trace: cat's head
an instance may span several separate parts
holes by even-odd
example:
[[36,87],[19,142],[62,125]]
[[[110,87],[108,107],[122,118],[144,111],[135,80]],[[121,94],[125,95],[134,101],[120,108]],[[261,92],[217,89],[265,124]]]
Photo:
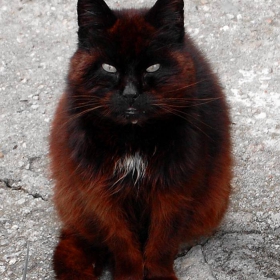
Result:
[[121,124],[140,124],[152,119],[166,117],[177,110],[181,106],[186,95],[190,94],[195,75],[194,65],[191,56],[184,50],[185,42],[183,0],[158,0],[151,9],[112,11],[103,0],[78,0],[78,6],[79,42],[78,49],[72,59],[68,78],[69,92],[72,96],[72,108],[74,113],[81,116],[105,118]]

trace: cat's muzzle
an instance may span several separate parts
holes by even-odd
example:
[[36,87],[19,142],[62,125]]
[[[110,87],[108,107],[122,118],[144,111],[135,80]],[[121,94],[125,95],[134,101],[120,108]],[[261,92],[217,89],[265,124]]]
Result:
[[129,107],[125,112],[125,115],[126,119],[130,121],[131,123],[136,124],[138,122],[140,115],[139,109],[138,111],[137,109],[133,107]]

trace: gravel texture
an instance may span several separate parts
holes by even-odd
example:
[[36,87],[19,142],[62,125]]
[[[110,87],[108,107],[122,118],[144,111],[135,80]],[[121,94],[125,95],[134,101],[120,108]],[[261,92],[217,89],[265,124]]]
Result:
[[[206,280],[280,279],[280,91],[280,0],[185,0],[186,29],[207,55],[221,79],[231,107],[235,165],[231,203],[227,216],[217,233],[179,256],[174,263],[179,279]],[[52,184],[48,172],[48,141],[49,127],[57,101],[62,92],[69,59],[75,50],[77,41],[76,1],[64,0],[1,0],[0,11],[0,187],[0,278],[4,280],[13,280],[22,279],[27,247],[29,243],[30,251],[26,280],[54,279],[51,267],[52,249],[56,245],[59,225],[52,203]],[[151,6],[154,1],[143,0],[125,1],[107,0],[110,7]],[[107,272],[103,278],[110,278]]]

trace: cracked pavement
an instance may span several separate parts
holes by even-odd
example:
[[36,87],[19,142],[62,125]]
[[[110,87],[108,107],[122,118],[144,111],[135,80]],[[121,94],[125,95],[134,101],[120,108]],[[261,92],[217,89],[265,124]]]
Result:
[[[233,191],[229,210],[221,226],[214,235],[206,239],[179,255],[175,262],[175,268],[180,279],[204,280],[209,279],[225,280],[280,279],[280,84],[280,0],[185,0],[186,29],[206,54],[220,78],[231,107],[232,121],[233,151],[235,159],[234,178],[232,182]],[[59,224],[52,203],[52,185],[48,171],[48,141],[49,128],[57,101],[62,92],[69,59],[74,52],[77,42],[76,1],[64,0],[17,0],[13,1],[1,0],[0,11],[0,173],[0,278],[4,280],[13,280],[22,279],[27,247],[27,242],[30,247],[28,267],[26,279],[54,279],[51,267],[52,250],[57,241]],[[110,7],[145,6],[151,6],[153,2],[146,0],[125,1],[107,0]],[[110,279],[108,272],[102,278]]]

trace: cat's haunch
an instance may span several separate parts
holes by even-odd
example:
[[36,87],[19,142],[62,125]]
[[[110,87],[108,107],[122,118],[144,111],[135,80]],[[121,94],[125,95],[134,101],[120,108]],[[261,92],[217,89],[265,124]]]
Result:
[[71,60],[66,89],[58,105],[52,127],[50,139],[51,174],[55,180],[54,197],[55,206],[62,223],[61,237],[54,253],[53,265],[58,280],[93,280],[100,276],[105,265],[109,265],[115,280],[167,279],[177,279],[173,269],[173,261],[181,244],[211,233],[219,224],[227,208],[230,191],[231,167],[230,121],[226,101],[217,79],[203,56],[185,33],[184,26],[183,0],[158,0],[151,9],[111,10],[103,0],[78,0],[78,48]]

